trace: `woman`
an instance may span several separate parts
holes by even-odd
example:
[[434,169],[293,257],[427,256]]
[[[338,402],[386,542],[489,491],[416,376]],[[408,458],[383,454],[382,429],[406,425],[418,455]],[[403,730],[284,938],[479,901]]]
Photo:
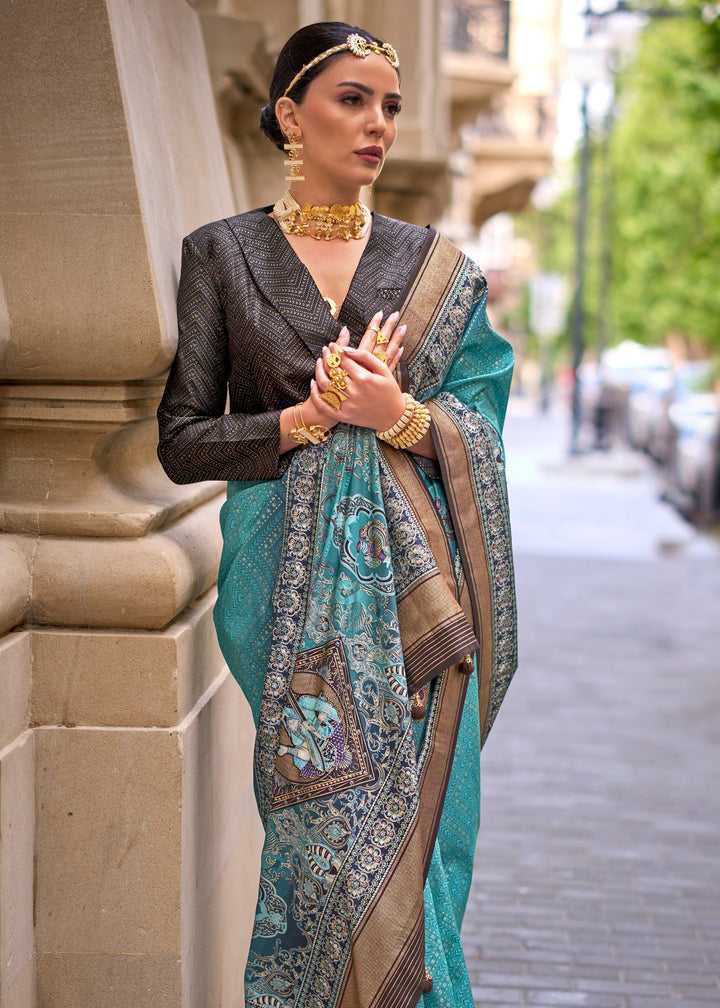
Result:
[[373,215],[359,202],[361,187],[376,180],[395,135],[400,101],[396,51],[364,30],[334,22],[307,26],[290,38],[280,55],[260,126],[278,148],[288,150],[289,192],[274,205],[202,227],[184,241],[179,297],[179,347],[159,411],[160,459],[174,481],[228,480],[216,623],[223,654],[251,704],[256,724],[255,777],[257,801],[266,831],[255,924],[246,973],[247,1008],[412,1008],[471,1008],[473,1001],[459,938],[479,820],[479,751],[515,666],[515,611],[500,432],[512,369],[511,350],[485,320],[486,283],[476,266],[434,231]]

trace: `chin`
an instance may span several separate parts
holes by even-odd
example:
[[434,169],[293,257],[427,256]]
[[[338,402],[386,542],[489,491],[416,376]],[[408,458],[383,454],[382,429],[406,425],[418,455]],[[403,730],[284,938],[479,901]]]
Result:
[[364,177],[360,183],[361,186],[369,186],[374,184],[377,180],[380,174],[380,170],[374,170],[363,173]]

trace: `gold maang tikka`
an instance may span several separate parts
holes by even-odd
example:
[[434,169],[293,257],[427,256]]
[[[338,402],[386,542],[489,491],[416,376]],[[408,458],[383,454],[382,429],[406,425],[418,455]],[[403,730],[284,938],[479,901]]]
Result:
[[284,144],[284,148],[288,153],[288,157],[284,162],[285,166],[289,168],[289,172],[286,176],[286,181],[290,182],[297,181],[304,181],[305,177],[301,173],[304,160],[298,157],[298,152],[303,150],[300,134],[288,134],[288,143]]

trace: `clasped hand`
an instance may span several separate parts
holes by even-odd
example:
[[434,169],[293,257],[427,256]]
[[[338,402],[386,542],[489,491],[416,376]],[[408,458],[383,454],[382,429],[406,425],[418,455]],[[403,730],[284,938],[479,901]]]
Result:
[[[336,342],[323,349],[323,356],[317,362],[308,403],[324,425],[330,427],[341,422],[383,431],[393,426],[404,411],[404,399],[395,376],[395,371],[402,353],[402,340],[406,331],[406,325],[396,326],[400,314],[394,311],[382,325],[383,313],[378,311],[373,317],[357,348],[350,347],[350,332],[344,326]],[[324,400],[321,395],[331,387],[332,381],[328,360],[332,352],[340,354],[340,366],[347,375],[345,398],[337,411]],[[375,349],[385,351],[386,363],[375,356]]]

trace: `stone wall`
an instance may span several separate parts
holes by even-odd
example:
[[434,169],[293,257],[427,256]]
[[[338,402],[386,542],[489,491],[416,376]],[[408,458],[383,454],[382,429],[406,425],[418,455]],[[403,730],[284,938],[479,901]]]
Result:
[[0,7],[0,35],[6,42],[0,73],[4,109],[0,145],[0,517],[0,843],[0,1002],[3,1008],[152,1008],[228,1004],[242,988],[243,961],[255,897],[259,832],[250,774],[253,729],[247,705],[220,658],[210,617],[220,546],[217,521],[222,485],[172,486],[156,462],[156,406],[176,343],[175,298],[181,237],[201,223],[235,211],[199,14],[183,0],[92,0],[55,3],[27,0]]

